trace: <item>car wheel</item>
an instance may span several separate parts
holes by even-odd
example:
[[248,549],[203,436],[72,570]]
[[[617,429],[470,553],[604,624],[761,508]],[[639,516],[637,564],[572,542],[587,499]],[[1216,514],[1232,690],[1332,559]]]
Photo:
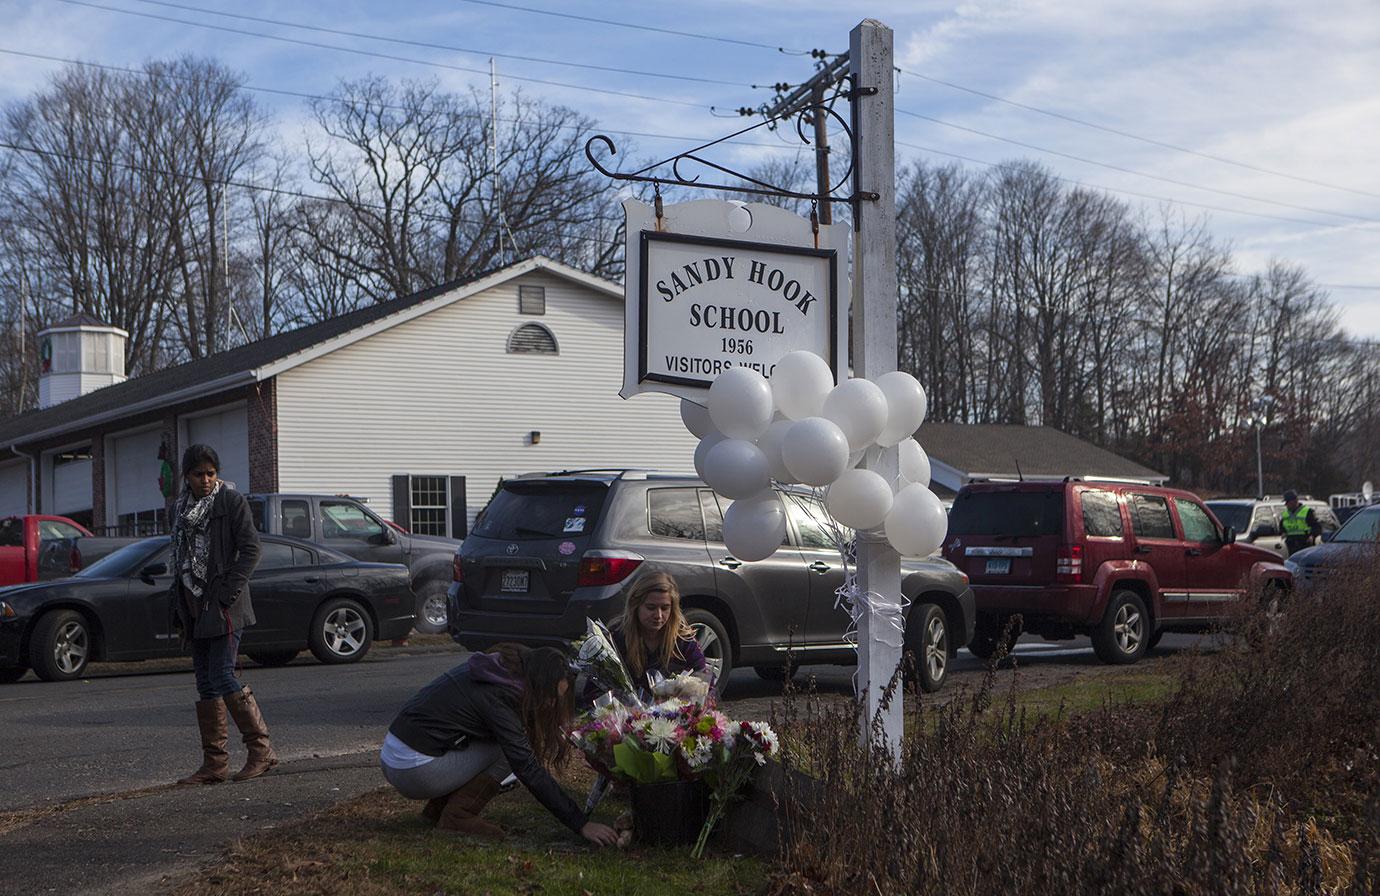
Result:
[[437,582],[424,585],[417,598],[416,618],[413,625],[417,632],[427,634],[437,634],[446,632],[448,622],[447,589],[444,584]]
[[1151,634],[1147,642],[1146,647],[1147,650],[1154,649],[1161,640],[1165,632],[1162,628]]
[[328,664],[341,664],[357,662],[369,651],[373,638],[373,625],[367,611],[356,601],[344,597],[326,601],[315,614],[309,635],[309,646],[312,653],[320,662]]
[[726,629],[718,617],[708,610],[693,608],[685,612],[686,623],[691,627],[705,657],[708,668],[714,675],[716,691],[721,697],[726,689],[728,679],[733,667],[733,646]]
[[794,678],[799,666],[793,663],[788,665],[785,661],[778,665],[757,665],[753,667],[755,673],[763,680],[774,682],[784,682]]
[[907,648],[913,656],[916,679],[922,691],[929,693],[939,690],[946,680],[950,657],[947,618],[939,606],[927,603],[915,605],[909,616],[906,634]]
[[278,667],[287,665],[297,656],[300,651],[283,649],[285,650],[264,650],[246,653],[248,657],[260,666],[269,667]]
[[8,684],[17,682],[24,677],[28,670],[27,667],[22,666],[10,668],[0,668],[0,684]]
[[974,635],[967,647],[974,656],[984,660],[989,659],[1000,651],[1005,655],[1012,650],[1021,632],[1021,625],[1015,625],[1007,636],[1006,631],[1010,617],[985,614],[979,614]]
[[1104,662],[1112,664],[1129,664],[1137,662],[1147,649],[1150,637],[1150,619],[1140,595],[1128,590],[1114,592],[1101,622],[1091,635],[1096,655]]
[[87,665],[93,644],[93,639],[86,618],[74,610],[54,610],[39,619],[30,640],[30,665],[41,679],[48,681],[71,680],[80,677]]

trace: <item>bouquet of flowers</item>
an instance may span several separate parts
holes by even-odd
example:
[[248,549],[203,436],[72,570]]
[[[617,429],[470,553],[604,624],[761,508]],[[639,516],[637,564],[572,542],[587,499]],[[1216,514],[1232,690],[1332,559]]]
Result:
[[604,623],[595,619],[587,619],[587,629],[585,637],[573,643],[578,653],[573,665],[588,676],[590,682],[601,691],[610,691],[632,702],[636,702],[636,689],[608,630]]
[[693,858],[702,858],[705,847],[714,828],[727,812],[732,803],[741,797],[741,792],[759,766],[764,765],[768,757],[775,757],[779,752],[779,739],[767,723],[742,721],[735,723],[737,729],[732,740],[732,745],[706,775],[711,787],[711,808],[704,825],[691,853]]
[[659,671],[650,674],[651,695],[658,700],[677,698],[703,704],[709,700],[712,674],[707,670],[700,672],[686,670],[667,679]]

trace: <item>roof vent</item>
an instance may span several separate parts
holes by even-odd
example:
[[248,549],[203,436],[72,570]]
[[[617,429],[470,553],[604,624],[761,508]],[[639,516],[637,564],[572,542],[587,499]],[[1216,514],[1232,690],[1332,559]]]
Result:
[[125,381],[125,352],[128,335],[127,331],[106,324],[86,314],[79,314],[38,332],[40,361],[39,407],[47,408],[103,387]]

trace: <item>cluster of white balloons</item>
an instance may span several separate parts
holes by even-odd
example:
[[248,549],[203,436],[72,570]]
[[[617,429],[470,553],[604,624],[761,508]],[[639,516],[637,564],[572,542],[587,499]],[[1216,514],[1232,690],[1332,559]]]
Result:
[[[694,455],[695,470],[712,489],[734,501],[724,517],[724,542],[736,558],[749,561],[766,559],[782,544],[787,529],[783,508],[772,492],[773,482],[826,488],[824,506],[836,521],[855,530],[883,530],[889,543],[902,555],[925,556],[940,548],[947,529],[947,514],[929,487],[931,472],[928,457],[912,436],[926,417],[927,401],[923,388],[910,373],[888,372],[875,382],[855,377],[835,386],[832,370],[818,354],[796,350],[780,358],[769,381],[753,368],[733,366],[717,376],[709,391],[707,408],[682,398],[681,415],[686,427],[700,439]],[[900,478],[894,485],[875,472],[856,467],[872,446],[898,447]]]

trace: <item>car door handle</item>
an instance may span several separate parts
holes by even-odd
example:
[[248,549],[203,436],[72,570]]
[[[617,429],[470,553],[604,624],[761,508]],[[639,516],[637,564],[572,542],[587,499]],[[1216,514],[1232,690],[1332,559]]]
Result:
[[315,584],[320,582],[321,580],[319,576],[306,576],[303,581],[308,584]]
[[818,573],[825,573],[833,568],[829,565],[819,560],[809,564],[809,569]]
[[1186,555],[1195,557],[1202,556],[1202,550],[1198,548],[1187,548],[1186,551]]
[[1151,548],[1147,546],[1137,546],[1134,550],[1135,553],[1140,554],[1147,554],[1151,553]]
[[735,569],[742,565],[742,562],[730,556],[721,559],[718,564],[730,569]]

